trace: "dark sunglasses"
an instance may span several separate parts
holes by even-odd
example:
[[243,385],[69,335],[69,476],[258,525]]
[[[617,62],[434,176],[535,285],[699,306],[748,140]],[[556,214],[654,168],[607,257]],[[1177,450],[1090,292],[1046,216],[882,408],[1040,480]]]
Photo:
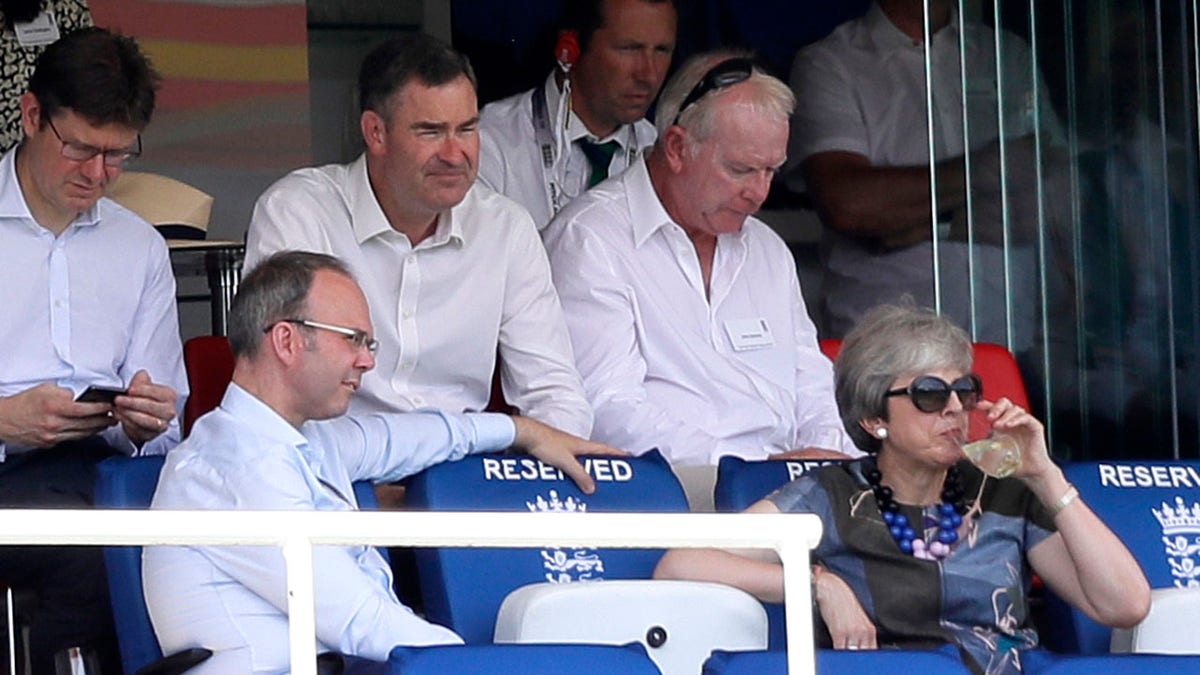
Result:
[[964,410],[971,410],[977,405],[982,395],[982,382],[979,376],[972,373],[959,378],[950,384],[935,376],[922,376],[915,379],[906,387],[887,391],[885,397],[908,395],[916,408],[922,412],[931,413],[941,412],[948,403],[951,392],[956,394]]
[[680,106],[672,124],[678,124],[680,117],[685,110],[711,91],[721,89],[749,79],[753,70],[753,60],[746,58],[732,58],[717,64],[707,72],[689,93]]

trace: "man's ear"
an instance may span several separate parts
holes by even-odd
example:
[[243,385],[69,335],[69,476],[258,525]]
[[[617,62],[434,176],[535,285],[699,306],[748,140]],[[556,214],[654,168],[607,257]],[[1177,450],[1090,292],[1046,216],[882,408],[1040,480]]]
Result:
[[360,117],[360,128],[368,153],[375,155],[383,154],[386,146],[387,131],[386,122],[382,116],[373,110],[365,110]]
[[677,125],[673,125],[668,128],[663,142],[664,156],[668,166],[673,173],[681,172],[685,161],[690,157],[689,141],[686,129]]
[[22,129],[26,137],[34,135],[41,127],[41,108],[40,103],[35,95],[31,92],[27,92],[19,98],[20,118]]
[[291,323],[280,321],[273,325],[264,338],[263,348],[271,351],[281,363],[289,366],[296,362],[301,352],[306,350],[307,346],[304,335],[299,327]]

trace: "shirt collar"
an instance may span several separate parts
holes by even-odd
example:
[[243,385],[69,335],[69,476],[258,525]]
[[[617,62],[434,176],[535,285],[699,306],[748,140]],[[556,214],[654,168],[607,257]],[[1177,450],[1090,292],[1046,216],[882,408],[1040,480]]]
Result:
[[[0,159],[0,218],[9,218],[18,219],[28,223],[31,228],[44,229],[34,218],[22,191],[17,176],[15,162],[18,146],[5,153]],[[99,205],[103,198],[88,209],[78,214],[69,226],[95,226],[101,221]]]
[[671,225],[676,225],[669,215],[656,192],[650,178],[644,155],[638,159],[620,176],[625,185],[630,212],[630,219],[633,224],[634,242],[636,247],[640,247],[658,230]]
[[[887,16],[876,2],[872,2],[863,18],[863,22],[868,37],[875,50],[882,54],[888,54],[898,50],[920,48],[920,43],[914,44],[913,40],[896,26]],[[934,33],[934,42],[940,42],[947,39],[957,40],[958,30],[958,16],[956,8],[951,7],[950,21],[945,27]]]
[[[356,240],[360,245],[373,237],[394,231],[385,214],[371,186],[367,170],[366,156],[364,152],[350,167],[350,208],[353,228]],[[459,207],[458,205],[439,215],[434,234],[419,245],[422,249],[455,241],[461,244],[466,241],[459,219],[453,218],[453,211]],[[469,190],[463,202],[471,197]]]
[[293,445],[304,445],[308,442],[305,436],[266,403],[235,383],[231,382],[220,404],[220,408],[237,419],[253,421],[256,433],[276,441]]

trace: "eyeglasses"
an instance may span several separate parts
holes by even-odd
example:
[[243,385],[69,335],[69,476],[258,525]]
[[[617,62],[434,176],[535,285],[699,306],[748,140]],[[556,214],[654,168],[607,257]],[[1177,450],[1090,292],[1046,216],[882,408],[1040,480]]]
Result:
[[753,69],[753,60],[746,58],[733,58],[719,63],[708,71],[694,87],[683,101],[672,123],[677,124],[684,111],[711,91],[722,89],[746,80],[751,77]]
[[64,158],[74,161],[86,162],[98,155],[103,155],[103,163],[106,167],[115,168],[120,167],[127,161],[139,157],[142,152],[142,143],[139,133],[136,140],[136,148],[104,149],[86,144],[64,140],[51,119],[47,118],[47,122],[54,134],[61,144],[61,153]]
[[[279,323],[283,322],[310,328],[329,331],[342,335],[357,349],[366,348],[372,355],[378,351],[379,341],[371,338],[367,332],[360,330],[298,318],[280,319]],[[267,326],[263,332],[265,333],[271,331],[271,326]]]
[[947,406],[951,392],[957,395],[964,410],[972,410],[978,403],[982,394],[982,382],[979,376],[972,373],[959,378],[950,384],[935,376],[922,376],[915,379],[906,387],[887,391],[885,397],[908,395],[916,408],[922,412],[931,413],[941,412]]

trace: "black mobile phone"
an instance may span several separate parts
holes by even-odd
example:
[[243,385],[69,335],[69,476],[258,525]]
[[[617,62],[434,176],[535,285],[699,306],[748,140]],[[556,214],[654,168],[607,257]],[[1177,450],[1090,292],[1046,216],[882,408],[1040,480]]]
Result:
[[95,403],[107,403],[111,404],[117,396],[127,394],[127,390],[93,386],[89,386],[76,398],[76,402]]

